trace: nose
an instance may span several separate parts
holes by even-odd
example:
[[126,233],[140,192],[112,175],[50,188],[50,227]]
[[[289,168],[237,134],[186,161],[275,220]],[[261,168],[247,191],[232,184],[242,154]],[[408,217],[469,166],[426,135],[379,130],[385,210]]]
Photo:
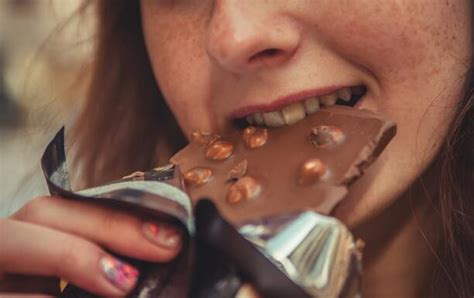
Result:
[[279,65],[289,60],[295,53],[300,43],[301,35],[296,23],[290,18],[270,7],[261,5],[267,1],[241,0],[216,0],[211,18],[207,28],[206,47],[209,57],[220,67],[234,73],[241,73]]

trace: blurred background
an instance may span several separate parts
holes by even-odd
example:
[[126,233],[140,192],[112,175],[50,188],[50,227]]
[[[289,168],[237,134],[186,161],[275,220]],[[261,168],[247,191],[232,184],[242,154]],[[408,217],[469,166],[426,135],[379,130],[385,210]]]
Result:
[[90,55],[94,40],[92,7],[81,9],[84,0],[0,0],[0,217],[13,213],[28,200],[36,196],[48,193],[41,171],[39,161],[45,146],[59,128],[70,123],[79,109],[83,97],[85,84],[88,78],[88,69],[91,59]]

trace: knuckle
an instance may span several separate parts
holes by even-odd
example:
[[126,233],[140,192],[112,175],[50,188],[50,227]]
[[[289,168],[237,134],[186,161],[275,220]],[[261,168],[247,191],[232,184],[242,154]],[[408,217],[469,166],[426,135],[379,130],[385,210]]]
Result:
[[41,218],[42,210],[46,204],[50,201],[50,198],[45,196],[40,196],[32,199],[27,203],[11,217],[15,219],[23,221],[31,221],[33,222]]

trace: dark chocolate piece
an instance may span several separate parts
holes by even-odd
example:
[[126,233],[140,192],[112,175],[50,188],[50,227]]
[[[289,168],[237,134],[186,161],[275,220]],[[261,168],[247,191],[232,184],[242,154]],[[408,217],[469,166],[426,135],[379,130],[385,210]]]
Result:
[[[322,109],[293,125],[276,128],[249,127],[242,131],[233,131],[222,136],[202,133],[194,134],[207,136],[208,143],[193,140],[189,145],[172,157],[171,161],[184,173],[196,167],[204,167],[213,171],[213,178],[206,183],[196,186],[190,186],[186,189],[193,201],[203,197],[213,198],[223,216],[237,226],[241,223],[250,220],[294,211],[311,210],[327,215],[344,198],[348,190],[347,186],[360,176],[366,167],[374,161],[396,132],[395,124],[370,111],[338,106]],[[250,199],[229,199],[229,191],[232,192],[236,182],[231,179],[242,160],[247,160],[245,176],[238,178],[250,177],[262,188]],[[213,149],[213,154],[209,154],[209,147]],[[213,158],[213,156],[223,156],[226,158]]]

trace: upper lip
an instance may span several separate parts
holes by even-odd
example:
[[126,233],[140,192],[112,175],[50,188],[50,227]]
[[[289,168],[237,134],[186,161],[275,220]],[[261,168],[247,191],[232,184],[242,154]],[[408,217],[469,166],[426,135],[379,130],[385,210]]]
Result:
[[253,104],[240,107],[230,113],[230,119],[237,119],[245,117],[253,114],[259,112],[267,112],[276,111],[295,102],[299,102],[308,98],[322,96],[334,93],[334,92],[345,87],[351,87],[349,86],[330,86],[322,88],[304,90],[288,94],[277,98],[269,102],[263,103]]

